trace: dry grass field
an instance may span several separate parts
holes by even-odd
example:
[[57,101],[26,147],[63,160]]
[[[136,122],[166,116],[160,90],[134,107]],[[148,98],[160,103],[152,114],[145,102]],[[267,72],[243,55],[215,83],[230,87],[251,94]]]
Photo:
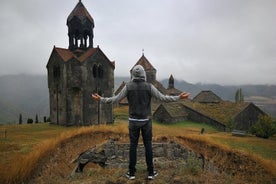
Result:
[[[122,142],[128,142],[128,132],[125,109],[116,109],[114,113],[118,116],[114,125],[105,125],[85,127],[62,127],[43,123],[28,125],[14,125],[0,126],[1,137],[0,141],[0,183],[111,183],[276,183],[276,138],[262,139],[249,135],[245,137],[237,137],[225,132],[220,132],[213,128],[205,125],[189,122],[184,122],[168,125],[153,123],[154,142],[170,141],[174,141],[194,151],[203,155],[207,159],[212,162],[219,172],[211,172],[203,171],[195,173],[186,168],[175,168],[171,166],[161,168],[157,168],[160,174],[155,180],[148,182],[145,178],[145,168],[138,164],[137,179],[134,181],[129,181],[123,176],[126,170],[122,169],[105,169],[93,164],[88,164],[85,169],[84,173],[69,177],[75,165],[70,162],[84,151],[103,142],[108,139],[113,138]],[[205,134],[199,134],[200,129],[205,127]],[[6,138],[3,132],[6,130]]]

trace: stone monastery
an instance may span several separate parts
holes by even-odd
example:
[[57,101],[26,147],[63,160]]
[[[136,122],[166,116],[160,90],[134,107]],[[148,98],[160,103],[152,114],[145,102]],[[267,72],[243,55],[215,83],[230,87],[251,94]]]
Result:
[[[93,47],[93,38],[94,20],[80,0],[68,17],[67,20],[69,43],[68,48],[64,48],[54,47],[47,64],[48,76],[48,84],[50,100],[50,115],[51,123],[66,126],[75,126],[90,125],[106,123],[113,123],[114,120],[112,108],[114,107],[110,104],[101,104],[92,100],[91,93],[96,92],[104,96],[112,96],[114,89],[114,76],[115,62],[110,60],[99,47]],[[223,131],[226,131],[226,124],[230,121],[235,122],[235,128],[247,131],[258,119],[258,115],[264,115],[265,113],[252,103],[235,103],[223,100],[211,91],[202,91],[192,99],[185,100],[178,102],[164,104],[157,101],[153,100],[153,118],[157,121],[164,123],[170,123],[187,120],[209,124],[214,126]],[[144,55],[143,53],[141,57],[134,65],[142,65],[145,69],[147,77],[147,82],[151,83],[164,94],[173,95],[178,95],[181,91],[175,88],[173,74],[169,78],[168,88],[164,87],[161,83],[156,80],[156,70]],[[126,83],[124,81],[115,92],[117,95]],[[123,99],[118,105],[127,105],[127,100]]]

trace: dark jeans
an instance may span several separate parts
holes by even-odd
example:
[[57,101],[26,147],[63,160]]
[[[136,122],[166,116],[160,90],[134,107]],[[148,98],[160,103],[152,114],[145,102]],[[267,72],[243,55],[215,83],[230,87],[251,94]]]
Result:
[[143,141],[145,149],[145,153],[147,168],[148,173],[153,173],[153,163],[152,144],[152,124],[151,120],[148,121],[143,122],[135,121],[129,121],[129,133],[130,141],[129,160],[129,170],[131,173],[135,173],[136,169],[135,168],[137,160],[137,147],[139,139],[140,131],[141,131],[143,139]]

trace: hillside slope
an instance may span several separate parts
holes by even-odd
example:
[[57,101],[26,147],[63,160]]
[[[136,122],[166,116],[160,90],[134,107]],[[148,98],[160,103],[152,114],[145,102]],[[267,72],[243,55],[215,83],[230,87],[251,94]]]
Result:
[[[158,138],[154,137],[154,142],[174,141],[194,151],[199,153],[214,164],[215,168],[211,169],[208,171],[196,172],[194,171],[195,167],[193,166],[186,170],[185,167],[178,168],[173,165],[156,166],[160,174],[152,183],[207,183],[231,183],[265,183],[269,183],[275,181],[275,171],[271,171],[258,160],[250,155],[234,150],[228,150],[219,146],[210,144],[201,139],[195,139],[184,136],[180,136],[176,138],[163,136]],[[69,177],[70,174],[76,165],[71,162],[73,158],[85,149],[94,147],[110,138],[126,142],[128,137],[127,134],[113,132],[111,131],[106,132],[96,131],[97,141],[94,141],[94,134],[89,133],[76,136],[64,141],[61,145],[51,152],[49,156],[44,158],[42,162],[39,165],[29,182],[30,183],[43,183],[47,180],[51,183],[107,183],[133,183],[125,178],[124,173],[128,170],[121,168],[102,168],[94,164],[88,164],[85,169],[84,173]],[[138,167],[136,183],[147,183],[146,177],[146,167],[138,161],[137,168]],[[75,145],[79,145],[77,151]]]
[[[276,117],[276,85],[236,85],[238,86],[232,85],[226,86],[214,84],[203,84],[199,83],[195,84],[191,84],[185,81],[181,80],[175,80],[175,88],[176,88],[183,91],[187,91],[191,92],[191,99],[201,91],[204,90],[211,90],[221,98],[224,100],[234,101],[235,99],[235,94],[238,89],[242,89],[242,92],[244,96],[244,100],[247,102],[252,102],[264,111],[274,117]],[[166,88],[168,85],[168,80],[162,80],[161,82]]]
[[25,123],[28,117],[34,119],[37,113],[40,121],[42,121],[43,116],[49,117],[49,99],[47,83],[47,77],[43,75],[8,75],[0,77],[0,110],[1,108],[0,115],[0,123],[17,123],[19,118],[19,114],[21,113]]
[[[35,119],[35,115],[38,114],[39,120],[42,121],[44,116],[49,117],[49,98],[47,80],[47,75],[20,75],[6,75],[0,77],[0,123],[17,123],[19,118],[19,114],[22,114],[24,123],[29,118]],[[233,101],[236,90],[242,87],[243,94],[249,102],[253,102],[260,106],[265,111],[275,117],[276,117],[276,85],[254,85],[232,86],[224,86],[213,84],[192,84],[182,80],[175,80],[175,88],[185,91],[189,91],[191,94],[191,99],[203,90],[211,90],[224,100],[229,100]],[[123,81],[129,81],[129,77],[116,77],[114,82],[116,90]],[[168,85],[168,80],[162,80],[161,82],[166,88]],[[260,101],[260,99],[264,99],[267,101]]]

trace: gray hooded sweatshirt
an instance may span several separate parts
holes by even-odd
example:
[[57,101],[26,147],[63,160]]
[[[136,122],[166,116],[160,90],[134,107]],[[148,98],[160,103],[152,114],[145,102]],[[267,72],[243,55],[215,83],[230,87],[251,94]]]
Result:
[[160,92],[150,83],[146,82],[146,74],[144,69],[141,65],[137,65],[133,68],[132,72],[131,81],[127,83],[120,93],[115,96],[107,98],[101,97],[101,102],[104,103],[111,103],[118,102],[124,98],[127,97],[129,105],[129,120],[140,121],[145,121],[151,118],[152,114],[151,109],[151,98],[154,97],[159,100],[162,101],[167,102],[176,101],[180,99],[180,97],[178,96],[172,96],[164,95]]

